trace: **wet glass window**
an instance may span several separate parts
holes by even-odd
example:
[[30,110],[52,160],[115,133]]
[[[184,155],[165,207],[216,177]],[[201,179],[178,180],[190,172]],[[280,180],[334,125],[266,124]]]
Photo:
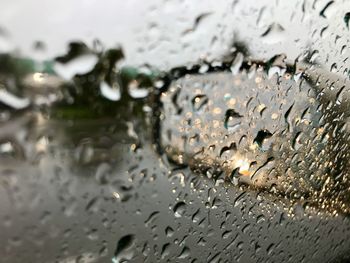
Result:
[[350,77],[349,65],[350,25],[350,2],[314,0],[282,1],[275,0],[193,1],[188,0],[112,1],[81,0],[73,1],[3,1],[0,16],[0,262],[94,263],[159,262],[223,263],[228,262],[350,262]]

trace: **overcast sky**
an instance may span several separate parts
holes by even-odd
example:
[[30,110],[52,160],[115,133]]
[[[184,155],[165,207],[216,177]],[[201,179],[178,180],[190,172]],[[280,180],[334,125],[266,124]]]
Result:
[[[4,33],[0,37],[0,49],[4,50],[17,48],[23,55],[32,55],[33,42],[39,40],[44,42],[47,48],[46,57],[53,57],[65,52],[68,42],[76,40],[82,41],[91,46],[94,39],[98,39],[108,48],[121,45],[126,54],[125,64],[139,65],[146,63],[165,68],[197,61],[201,57],[215,58],[228,51],[233,39],[245,42],[249,48],[252,55],[257,58],[268,58],[279,53],[286,53],[289,59],[293,60],[309,47],[320,51],[319,59],[323,64],[330,65],[335,61],[342,61],[349,54],[340,54],[340,47],[349,43],[349,35],[343,19],[346,10],[350,11],[350,3],[339,3],[331,5],[321,17],[319,14],[328,1],[317,1],[315,5],[311,0],[303,6],[303,1],[278,1],[264,0],[260,1],[250,0],[241,1],[211,0],[192,1],[130,0],[126,1],[106,0],[65,0],[57,1],[35,0],[2,1],[0,12],[0,27]],[[267,37],[261,37],[271,28]],[[342,37],[336,43],[337,34]],[[197,28],[192,30],[198,20]]]

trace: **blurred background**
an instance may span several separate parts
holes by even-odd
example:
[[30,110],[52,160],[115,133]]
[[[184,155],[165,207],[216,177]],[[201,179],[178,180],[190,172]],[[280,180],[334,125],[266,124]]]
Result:
[[[312,81],[318,94],[341,95],[339,106],[329,105],[330,117],[346,124],[348,119],[350,2],[314,0],[294,1],[248,0],[218,1],[156,0],[145,1],[79,0],[73,1],[16,0],[1,2],[0,15],[0,251],[1,262],[234,262],[348,262],[350,258],[350,223],[345,211],[350,203],[341,204],[340,212],[311,206],[301,198],[292,201],[288,197],[235,185],[234,181],[214,180],[211,174],[196,173],[189,167],[173,160],[161,149],[159,120],[171,113],[160,100],[174,80],[199,73],[203,78],[198,85],[206,86],[208,74],[215,71],[239,75],[255,63],[256,67],[278,67],[277,72],[283,76],[285,72],[298,79],[301,72],[311,65]],[[337,180],[349,181],[349,156],[345,153],[338,158],[326,161],[344,164],[342,175]],[[344,124],[335,137],[347,149],[349,136]],[[278,76],[270,80],[268,71],[263,77],[273,86],[279,84]],[[188,97],[197,92],[189,87]],[[304,99],[299,94],[295,101]],[[348,196],[349,187],[343,191]]]

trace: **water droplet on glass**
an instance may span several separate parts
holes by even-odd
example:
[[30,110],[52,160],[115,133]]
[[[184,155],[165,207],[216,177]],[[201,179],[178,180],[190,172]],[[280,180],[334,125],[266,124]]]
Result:
[[167,226],[165,230],[165,233],[167,237],[172,237],[174,233],[173,227],[172,229],[170,226]]
[[285,30],[280,24],[276,23],[272,23],[267,29],[261,36],[264,43],[269,44],[275,44],[284,41],[285,37]]
[[347,28],[349,29],[350,14],[350,12],[347,12],[344,16],[344,21]]
[[231,65],[230,69],[233,75],[236,75],[239,71],[241,67],[244,60],[244,58],[243,54],[239,52],[234,59]]
[[126,235],[119,239],[114,255],[113,260],[112,258],[113,263],[121,263],[126,261],[126,260],[130,261],[132,258],[134,254],[135,236],[133,235]]
[[167,257],[170,253],[170,243],[167,243],[162,246],[161,254],[161,258],[163,259]]
[[54,71],[65,80],[70,80],[76,75],[85,74],[90,72],[94,68],[98,61],[98,57],[94,54],[85,54],[78,56],[64,63],[58,62],[55,63],[54,67]]
[[239,126],[241,124],[241,120],[240,120],[243,116],[237,112],[233,109],[228,109],[225,114],[224,124],[225,128],[229,130],[231,132],[235,131]]
[[121,98],[121,90],[119,85],[117,82],[113,83],[113,85],[112,86],[107,83],[106,81],[102,81],[100,84],[100,91],[102,96],[109,100],[114,101],[119,101]]
[[128,91],[130,96],[135,99],[146,98],[149,93],[149,89],[147,88],[143,88],[139,86],[139,82],[136,80],[132,80],[128,85]]
[[184,259],[190,256],[190,249],[186,246],[185,246],[178,257],[180,259]]
[[192,99],[192,104],[195,111],[199,111],[206,103],[207,105],[208,99],[206,95],[198,95],[196,96]]
[[178,218],[183,216],[186,210],[186,204],[182,201],[179,202],[175,205],[173,209],[175,217],[177,217]]
[[0,101],[6,105],[18,110],[21,109],[23,109],[29,106],[30,104],[30,100],[27,98],[21,98],[9,92],[0,86]]

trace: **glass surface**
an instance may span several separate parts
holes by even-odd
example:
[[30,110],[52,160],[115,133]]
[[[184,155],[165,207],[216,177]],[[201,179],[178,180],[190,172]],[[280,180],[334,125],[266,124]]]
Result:
[[0,262],[119,262],[350,262],[350,184],[349,105],[350,101],[349,44],[350,1],[273,1],[269,0],[199,1],[182,0],[120,1],[77,0],[73,1],[16,0],[1,3],[0,20]]

